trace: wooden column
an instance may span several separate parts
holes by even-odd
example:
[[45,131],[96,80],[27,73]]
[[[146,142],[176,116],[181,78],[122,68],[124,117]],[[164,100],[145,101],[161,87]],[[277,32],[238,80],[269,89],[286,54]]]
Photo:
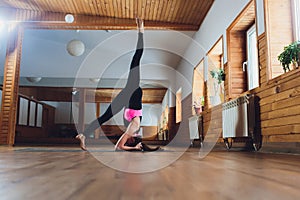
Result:
[[22,47],[23,32],[23,28],[19,27],[14,24],[8,26],[8,33],[9,35],[7,48],[6,59],[4,69],[4,77],[3,84],[2,101],[0,119],[0,144],[4,144],[13,145],[15,140],[16,117],[17,111],[18,95],[19,83],[20,63]]
[[[97,119],[100,115],[100,102],[96,102],[96,117]],[[100,128],[96,129],[94,133],[94,137],[95,139],[99,139],[100,135],[100,129],[98,129]]]
[[82,133],[84,130],[85,121],[84,123],[85,114],[85,110],[86,94],[86,90],[83,88],[79,90],[79,110],[78,127],[78,132]]

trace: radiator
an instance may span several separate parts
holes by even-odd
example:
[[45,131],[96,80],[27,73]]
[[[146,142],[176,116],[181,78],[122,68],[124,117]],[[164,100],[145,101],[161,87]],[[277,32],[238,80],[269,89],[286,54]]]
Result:
[[247,96],[242,96],[238,98],[225,103],[222,106],[222,122],[223,134],[223,138],[244,137],[252,137],[255,126],[255,113],[254,96],[252,95],[245,95]]
[[199,134],[198,125],[199,121],[198,123],[199,116],[196,115],[189,118],[189,128],[190,140],[199,139]]
[[194,146],[194,140],[199,139],[200,141],[200,146],[204,145],[203,144],[204,137],[203,122],[203,117],[200,115],[196,115],[189,118],[189,132],[190,136],[191,146]]

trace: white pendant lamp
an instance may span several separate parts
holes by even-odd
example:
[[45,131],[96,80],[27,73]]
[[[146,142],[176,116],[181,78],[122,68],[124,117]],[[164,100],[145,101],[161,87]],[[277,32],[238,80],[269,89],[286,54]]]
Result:
[[70,55],[75,56],[80,56],[84,53],[85,49],[85,46],[83,42],[79,40],[75,39],[68,42],[67,46],[67,50]]

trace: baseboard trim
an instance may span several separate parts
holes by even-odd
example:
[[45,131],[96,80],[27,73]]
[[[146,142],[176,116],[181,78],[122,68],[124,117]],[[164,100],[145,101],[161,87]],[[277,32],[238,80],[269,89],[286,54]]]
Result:
[[300,142],[274,142],[270,143],[264,143],[262,144],[262,148],[260,150],[261,152],[276,153],[289,153],[300,154]]

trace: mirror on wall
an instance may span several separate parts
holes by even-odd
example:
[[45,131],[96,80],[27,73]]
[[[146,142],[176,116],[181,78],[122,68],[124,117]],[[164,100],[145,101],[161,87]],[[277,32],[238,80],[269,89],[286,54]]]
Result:
[[[6,25],[0,22],[0,87],[1,85],[0,89],[2,89],[3,84],[3,80],[4,68],[6,55],[7,39],[7,29]],[[1,104],[1,100],[2,98],[0,100],[0,106]],[[2,93],[1,92],[1,97],[2,97]]]

